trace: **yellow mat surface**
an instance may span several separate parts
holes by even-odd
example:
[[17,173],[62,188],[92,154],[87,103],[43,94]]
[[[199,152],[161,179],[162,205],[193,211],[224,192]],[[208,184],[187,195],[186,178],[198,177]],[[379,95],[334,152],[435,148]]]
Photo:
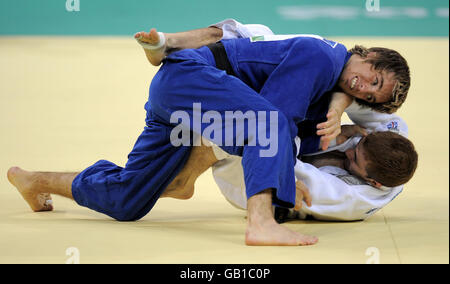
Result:
[[106,159],[123,166],[136,139],[143,129],[145,116],[144,105],[147,99],[148,86],[157,70],[148,64],[141,49],[132,38],[113,37],[0,37],[0,263],[64,263],[79,259],[79,263],[366,263],[378,258],[380,263],[449,263],[449,159],[449,49],[448,38],[410,38],[394,39],[372,38],[334,38],[350,47],[357,43],[367,46],[386,46],[400,51],[408,60],[412,73],[412,86],[407,101],[398,113],[407,121],[410,128],[410,139],[415,143],[419,156],[419,165],[415,176],[395,200],[366,221],[345,223],[333,222],[297,221],[285,225],[294,230],[319,237],[319,241],[315,246],[301,247],[249,247],[244,245],[244,234],[246,225],[245,212],[235,209],[222,197],[209,171],[198,180],[194,197],[188,201],[161,199],[150,213],[140,221],[120,223],[61,197],[53,197],[55,212],[33,213],[6,177],[7,168],[17,165],[27,170],[56,171],[80,171],[100,159]]

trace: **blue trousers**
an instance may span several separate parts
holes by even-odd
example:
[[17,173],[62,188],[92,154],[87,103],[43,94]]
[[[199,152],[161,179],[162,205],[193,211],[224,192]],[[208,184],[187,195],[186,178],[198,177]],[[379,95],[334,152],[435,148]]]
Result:
[[[230,138],[224,138],[221,147],[230,154],[242,156],[247,198],[269,188],[275,189],[273,197],[274,204],[286,207],[293,207],[295,203],[295,187],[294,170],[295,156],[287,119],[278,109],[237,78],[229,75],[209,64],[198,60],[174,61],[167,59],[153,79],[150,88],[149,99],[145,106],[147,112],[146,126],[128,157],[128,161],[124,168],[104,160],[99,161],[79,174],[72,183],[73,197],[78,204],[102,213],[121,221],[128,221],[140,219],[150,211],[167,186],[181,170],[189,157],[192,146],[173,146],[170,137],[171,131],[179,124],[170,121],[171,115],[177,111],[183,111],[191,118],[189,122],[182,121],[185,127],[200,136],[209,124],[202,124],[201,129],[195,129],[193,123],[195,114],[193,108],[193,103],[201,103],[201,115],[213,110],[220,114],[222,123],[216,131],[224,131],[228,122],[225,115],[228,111],[255,112],[278,112],[277,121],[267,123],[267,128],[276,127],[278,146],[275,156],[261,158],[261,150],[268,148],[248,143],[258,138],[250,131],[241,131],[233,134],[233,139],[238,138],[246,143],[228,146]],[[268,133],[265,129],[261,129],[263,133]]]

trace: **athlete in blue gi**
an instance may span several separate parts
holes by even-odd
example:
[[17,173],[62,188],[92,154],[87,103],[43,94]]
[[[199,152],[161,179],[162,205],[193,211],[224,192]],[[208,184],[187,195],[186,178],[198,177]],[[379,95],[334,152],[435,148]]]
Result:
[[[378,56],[368,53],[364,57],[351,53],[341,44],[315,36],[281,38],[261,38],[225,40],[218,44],[175,52],[165,58],[162,66],[151,83],[148,101],[145,106],[147,111],[146,126],[128,157],[128,162],[124,168],[105,160],[99,161],[80,173],[56,173],[26,172],[15,166],[8,171],[8,177],[35,211],[51,210],[50,193],[57,194],[72,198],[80,205],[108,215],[118,220],[129,221],[140,219],[148,213],[184,167],[197,142],[195,138],[209,131],[215,135],[206,136],[229,154],[242,156],[248,202],[248,224],[246,234],[246,245],[307,245],[317,243],[317,238],[294,232],[276,223],[272,213],[272,204],[292,208],[296,202],[294,167],[297,150],[294,141],[300,124],[310,121],[314,122],[325,121],[330,103],[330,95],[325,95],[338,86],[348,94],[381,107],[392,102],[399,106],[399,90],[404,90],[409,81],[403,82],[386,68],[377,69],[376,63],[367,62],[366,57],[376,62]],[[302,153],[318,150],[319,140],[316,135],[302,141]],[[182,145],[174,145],[174,130],[181,126],[183,133],[193,133]],[[245,125],[226,116],[229,112],[240,112],[253,115],[248,116]],[[146,37],[150,42],[150,34],[139,33],[135,36],[145,42]],[[319,135],[330,135],[328,121]],[[275,151],[270,148],[274,145],[261,143],[267,137],[276,144]],[[174,113],[184,114],[187,119],[173,120]],[[389,55],[399,57],[396,52],[388,50]],[[256,126],[256,131],[250,131],[250,125]],[[212,117],[216,118],[213,124],[208,124]],[[203,123],[195,124],[200,119]]]

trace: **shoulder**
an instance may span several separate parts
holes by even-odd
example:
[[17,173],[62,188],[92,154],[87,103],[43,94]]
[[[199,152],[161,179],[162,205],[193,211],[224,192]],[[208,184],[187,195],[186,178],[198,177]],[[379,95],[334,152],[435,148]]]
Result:
[[322,68],[329,68],[333,69],[336,65],[336,59],[346,55],[346,49],[343,45],[333,41],[328,40],[319,36],[311,35],[306,35],[304,36],[300,36],[292,39],[292,48],[300,55],[309,61],[313,61]]
[[317,35],[308,35],[304,34],[306,35],[299,35],[293,38],[292,39],[294,44],[298,46],[302,46],[305,48],[310,48],[315,50],[320,53],[330,55],[336,52],[336,49],[340,50],[343,46],[344,49],[346,47],[337,42],[330,40],[327,39]]

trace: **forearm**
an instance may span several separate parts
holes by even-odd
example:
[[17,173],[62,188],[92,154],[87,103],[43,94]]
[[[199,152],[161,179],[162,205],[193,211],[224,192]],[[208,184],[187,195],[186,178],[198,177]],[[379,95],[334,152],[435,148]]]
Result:
[[333,109],[341,116],[344,112],[347,107],[350,106],[353,101],[352,97],[342,92],[336,92],[332,94],[332,98],[329,107],[330,110]]

